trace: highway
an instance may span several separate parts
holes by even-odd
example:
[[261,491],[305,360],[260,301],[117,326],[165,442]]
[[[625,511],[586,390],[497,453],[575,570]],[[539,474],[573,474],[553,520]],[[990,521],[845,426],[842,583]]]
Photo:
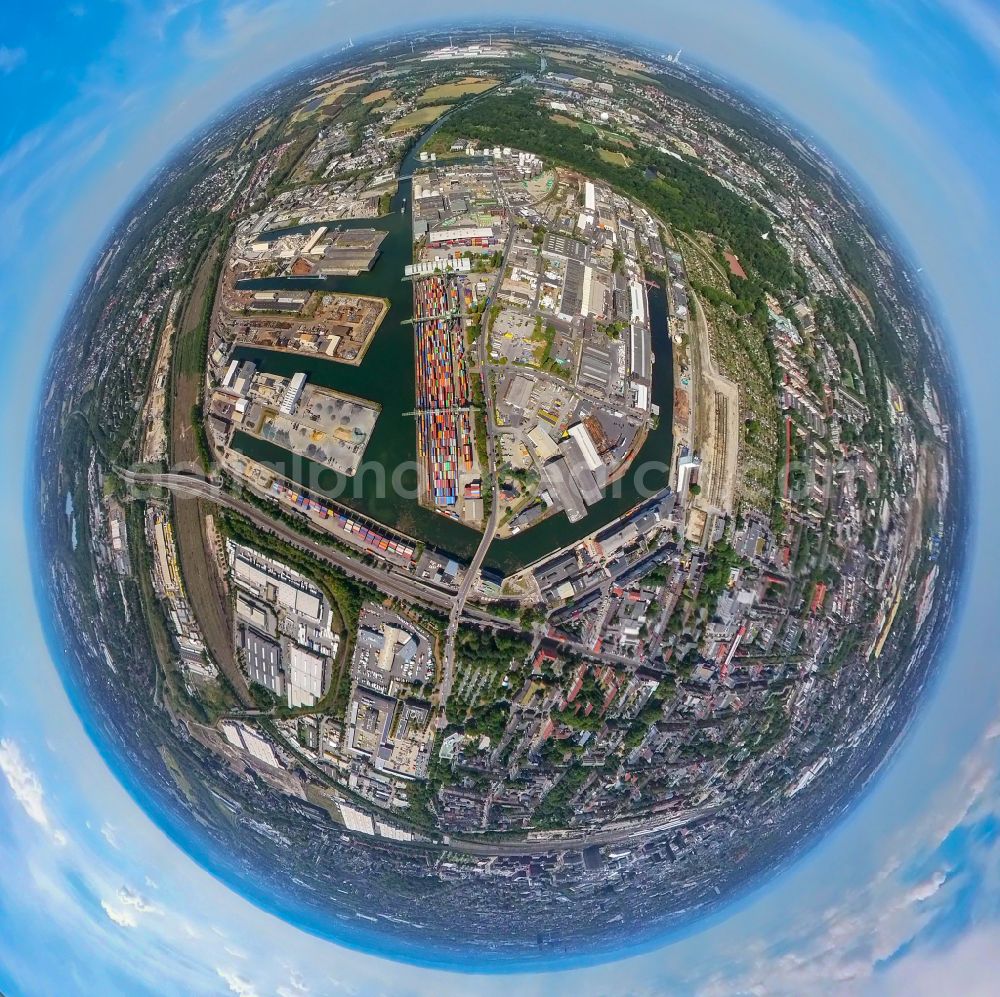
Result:
[[[405,575],[389,567],[369,565],[319,540],[305,536],[283,522],[274,519],[251,503],[229,493],[211,481],[191,475],[171,473],[148,473],[120,470],[121,477],[130,485],[165,488],[178,495],[203,498],[240,514],[262,529],[332,565],[347,574],[405,602],[417,602],[439,610],[454,610],[456,603],[456,590]],[[468,622],[510,628],[511,622],[481,610],[470,611]]]

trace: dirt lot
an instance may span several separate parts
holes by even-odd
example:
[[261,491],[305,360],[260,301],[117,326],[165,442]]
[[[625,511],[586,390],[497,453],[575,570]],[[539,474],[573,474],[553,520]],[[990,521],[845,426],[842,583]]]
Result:
[[690,396],[688,391],[677,387],[674,392],[674,423],[678,430],[686,432],[689,426],[690,410]]

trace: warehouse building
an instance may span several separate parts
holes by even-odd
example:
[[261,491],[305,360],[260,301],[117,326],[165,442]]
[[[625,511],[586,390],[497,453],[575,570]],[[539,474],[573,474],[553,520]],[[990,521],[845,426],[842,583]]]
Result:
[[586,503],[575,481],[568,462],[564,456],[560,456],[543,465],[543,478],[546,486],[562,507],[571,523],[576,523],[586,515]]

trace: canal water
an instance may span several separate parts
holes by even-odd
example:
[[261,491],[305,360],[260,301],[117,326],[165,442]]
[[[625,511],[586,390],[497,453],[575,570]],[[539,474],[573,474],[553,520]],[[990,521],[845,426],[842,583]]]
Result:
[[[240,431],[234,437],[233,448],[320,495],[324,495],[440,549],[468,560],[478,547],[479,533],[420,506],[417,500],[415,405],[415,381],[411,283],[402,279],[405,265],[412,263],[411,182],[402,179],[387,217],[331,224],[376,228],[387,233],[374,269],[356,277],[302,278],[272,278],[243,282],[240,287],[265,290],[287,289],[330,290],[387,298],[391,307],[360,365],[355,367],[317,358],[240,346],[233,358],[254,360],[259,370],[285,376],[304,370],[310,382],[380,403],[381,411],[358,474],[351,479]],[[659,426],[650,432],[630,471],[575,525],[560,513],[511,539],[493,542],[486,563],[507,574],[603,526],[666,484],[672,446],[672,365],[664,289],[650,287],[649,297],[654,363],[652,401],[660,407]],[[419,167],[418,150],[443,121],[443,117],[407,155],[400,172],[405,177]]]

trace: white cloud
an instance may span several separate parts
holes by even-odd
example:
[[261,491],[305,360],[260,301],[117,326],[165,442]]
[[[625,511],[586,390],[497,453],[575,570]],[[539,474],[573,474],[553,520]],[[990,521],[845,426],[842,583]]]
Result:
[[[7,228],[19,239],[29,237],[32,227],[44,218],[55,197],[78,177],[103,149],[112,131],[95,116],[83,115],[56,132],[44,125],[22,137],[14,147],[0,158],[0,226]],[[41,146],[48,151],[41,163],[36,157]],[[0,260],[5,261],[12,255],[1,249]]]
[[[972,751],[956,766],[954,781],[928,800],[920,822],[901,829],[887,844],[883,863],[854,889],[843,889],[826,909],[770,932],[763,922],[739,945],[739,954],[706,979],[700,975],[704,967],[695,964],[688,982],[703,997],[721,997],[734,993],[778,995],[811,993],[870,992],[930,997],[944,992],[976,996],[997,993],[997,989],[976,988],[982,978],[994,980],[1000,969],[1000,924],[994,924],[988,943],[980,941],[934,952],[923,936],[932,924],[949,920],[959,896],[971,880],[983,875],[974,862],[952,868],[947,861],[928,866],[921,880],[913,882],[913,863],[930,862],[947,836],[994,811],[1000,771],[1000,755],[992,726]],[[996,867],[984,889],[996,889],[1000,882],[1000,869]]]
[[24,760],[16,743],[8,739],[2,739],[0,743],[0,770],[6,778],[15,799],[20,803],[28,817],[48,832],[59,846],[65,845],[67,840],[65,834],[53,826],[44,804],[44,790],[40,781]]
[[105,913],[110,920],[119,927],[132,929],[138,927],[138,919],[132,911],[122,909],[105,900],[101,900],[101,905]]
[[4,45],[0,45],[0,74],[6,75],[11,73],[21,65],[23,64],[26,58],[26,51],[22,48],[10,48]]
[[150,902],[140,894],[128,887],[124,886],[118,890],[118,898],[124,904],[140,913],[149,914],[158,914],[163,912],[158,907]]
[[939,869],[930,877],[913,888],[906,896],[906,904],[912,904],[922,903],[932,899],[947,881],[947,874]]
[[277,993],[278,997],[299,997],[310,992],[309,988],[299,974],[293,971],[287,985],[282,985],[277,988]]
[[253,983],[247,980],[232,970],[225,970],[221,968],[217,970],[218,974],[227,984],[231,992],[241,997],[259,997],[259,993]]

